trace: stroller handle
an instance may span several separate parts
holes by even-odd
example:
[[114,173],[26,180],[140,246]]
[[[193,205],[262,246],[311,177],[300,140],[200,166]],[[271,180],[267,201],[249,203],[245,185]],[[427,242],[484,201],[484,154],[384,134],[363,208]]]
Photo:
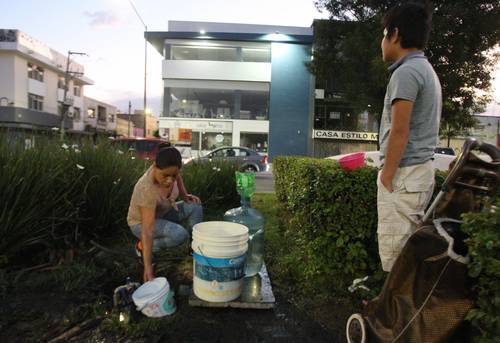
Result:
[[500,150],[495,146],[481,141],[471,137],[466,139],[466,140],[463,146],[462,151],[460,154],[448,176],[444,182],[441,189],[445,191],[449,190],[449,187],[455,183],[460,175],[462,175],[466,164],[469,160],[471,155],[470,152],[473,150],[477,150],[482,152],[488,155],[492,160],[491,162],[487,162],[481,159],[481,164],[494,169],[500,167]]

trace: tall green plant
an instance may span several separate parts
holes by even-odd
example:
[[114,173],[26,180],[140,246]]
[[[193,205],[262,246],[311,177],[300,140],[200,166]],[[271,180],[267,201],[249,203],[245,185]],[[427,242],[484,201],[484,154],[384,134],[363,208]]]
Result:
[[475,308],[468,313],[467,318],[479,331],[479,336],[475,338],[477,342],[485,343],[494,342],[499,342],[500,338],[500,229],[500,200],[498,200],[495,206],[491,205],[486,207],[484,211],[480,213],[473,213],[464,215],[465,222],[462,228],[470,236],[466,241],[472,261],[469,265],[469,275],[474,278],[475,284],[474,288],[477,298]]

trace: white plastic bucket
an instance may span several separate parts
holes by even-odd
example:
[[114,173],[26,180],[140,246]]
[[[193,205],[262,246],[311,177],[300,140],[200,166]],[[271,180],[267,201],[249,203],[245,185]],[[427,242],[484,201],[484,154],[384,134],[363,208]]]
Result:
[[203,300],[211,302],[225,302],[234,300],[240,296],[243,283],[245,258],[248,247],[248,227],[234,222],[204,222],[197,224],[193,227],[193,239],[192,243],[193,255],[193,289],[196,296]]
[[161,317],[173,314],[176,310],[176,308],[173,289],[171,290],[167,279],[163,277],[158,277],[145,283],[141,286],[132,294],[132,298],[139,312],[140,311],[145,315],[149,317]]

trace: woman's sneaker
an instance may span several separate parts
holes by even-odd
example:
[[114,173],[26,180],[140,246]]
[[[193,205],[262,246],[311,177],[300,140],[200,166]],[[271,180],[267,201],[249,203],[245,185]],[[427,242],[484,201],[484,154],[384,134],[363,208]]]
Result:
[[137,256],[141,258],[142,258],[142,254],[143,250],[142,242],[140,240],[136,242],[135,247],[135,251]]

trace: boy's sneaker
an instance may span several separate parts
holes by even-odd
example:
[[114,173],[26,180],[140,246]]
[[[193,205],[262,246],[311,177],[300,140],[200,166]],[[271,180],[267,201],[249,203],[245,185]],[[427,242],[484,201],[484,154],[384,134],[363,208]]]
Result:
[[135,247],[135,251],[137,256],[141,258],[142,258],[142,254],[143,250],[142,242],[140,240],[136,242]]

